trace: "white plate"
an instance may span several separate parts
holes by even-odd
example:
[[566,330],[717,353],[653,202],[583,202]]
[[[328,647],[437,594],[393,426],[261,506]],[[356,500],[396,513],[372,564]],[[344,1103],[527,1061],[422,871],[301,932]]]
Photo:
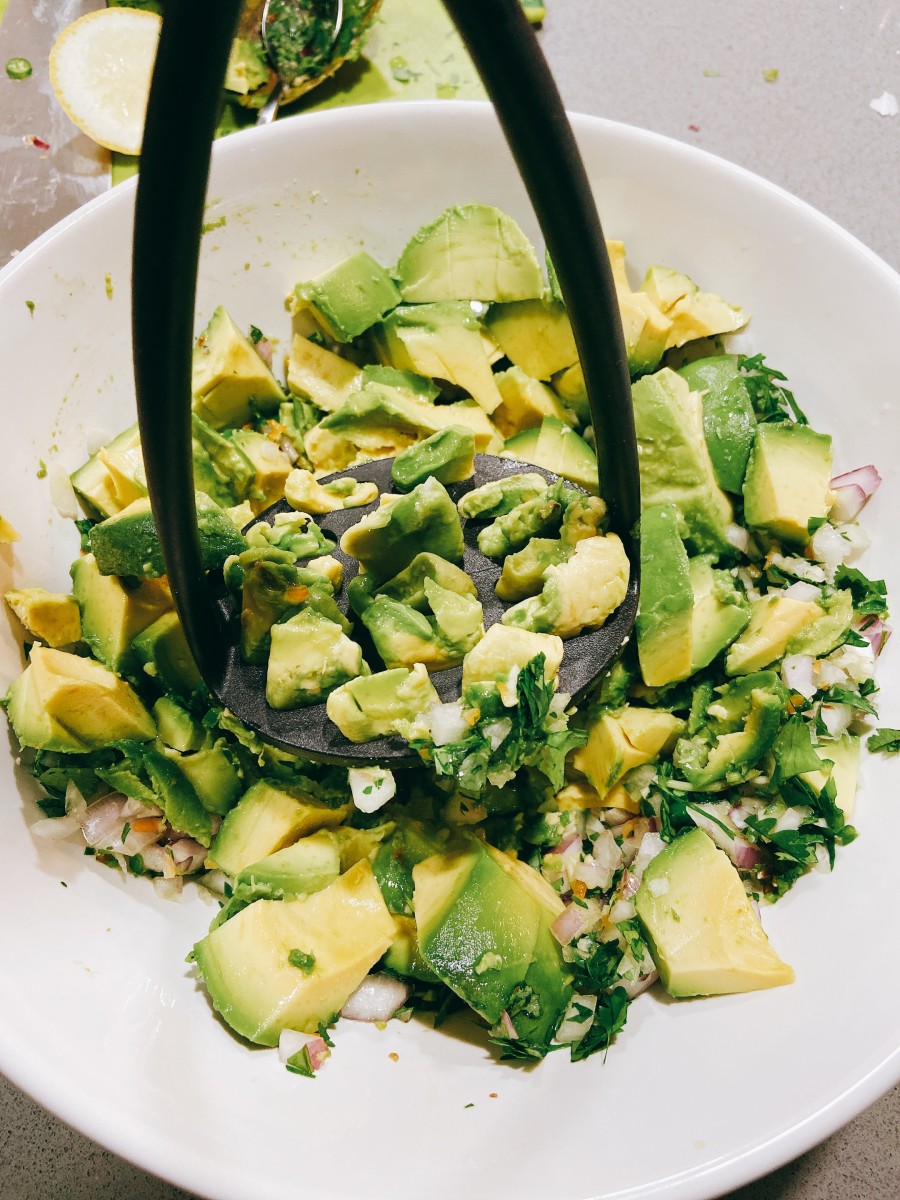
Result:
[[[5,899],[0,945],[0,1068],[57,1115],[114,1151],[192,1191],[216,1198],[377,1197],[705,1197],[720,1194],[790,1159],[839,1127],[900,1078],[900,894],[895,877],[900,828],[895,766],[873,757],[864,763],[856,843],[840,852],[835,874],[808,877],[764,919],[776,948],[797,969],[796,985],[766,993],[677,1003],[653,994],[639,1000],[609,1057],[571,1066],[560,1053],[532,1071],[498,1066],[482,1046],[417,1024],[339,1028],[335,1054],[315,1082],[289,1075],[270,1052],[244,1048],[214,1019],[183,958],[213,913],[196,895],[176,904],[159,899],[146,881],[122,878],[80,856],[77,846],[38,843],[27,830],[37,815],[29,779],[1,760],[0,867]],[[900,325],[900,278],[830,221],[770,185],[722,161],[663,138],[588,117],[575,120],[608,236],[622,238],[637,269],[658,261],[677,267],[755,314],[743,341],[787,373],[815,425],[836,435],[838,469],[875,461],[886,479],[864,520],[875,541],[864,565],[900,590],[895,522],[900,503],[896,347]],[[227,219],[205,235],[197,326],[222,302],[239,322],[287,338],[284,296],[293,284],[361,245],[389,264],[413,230],[451,203],[474,200],[498,204],[538,233],[489,107],[479,104],[412,104],[325,112],[237,135],[216,146],[209,221]],[[5,418],[1,510],[26,536],[0,563],[0,584],[63,586],[78,544],[71,525],[52,515],[47,480],[38,478],[40,460],[78,466],[90,429],[116,433],[133,419],[129,337],[128,271],[133,189],[126,185],[79,212],[17,258],[0,276],[0,350]],[[892,646],[882,660],[884,721],[900,725],[897,653]],[[0,639],[0,668],[9,679],[20,669],[18,650],[6,629]]]

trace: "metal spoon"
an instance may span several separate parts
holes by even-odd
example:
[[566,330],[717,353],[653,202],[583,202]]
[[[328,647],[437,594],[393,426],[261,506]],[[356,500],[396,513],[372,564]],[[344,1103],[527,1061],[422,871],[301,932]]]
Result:
[[[257,124],[267,124],[273,121],[286,94],[294,98],[323,77],[326,73],[331,74],[343,57],[314,74],[294,74],[290,80],[283,75],[284,65],[271,38],[270,16],[273,0],[265,0],[261,7],[258,31],[268,62],[275,76],[275,81],[266,101],[257,115]],[[330,52],[335,45],[344,20],[343,0],[277,0],[283,12],[292,11],[295,17],[293,28],[296,40],[292,42],[291,50],[295,57],[302,58],[306,51],[314,46],[315,20],[319,10],[328,10],[332,29],[331,37],[327,48]],[[305,43],[299,40],[306,36]],[[255,16],[256,8],[250,16]]]
[[[200,563],[190,444],[190,393],[193,310],[207,174],[219,92],[240,0],[194,0],[167,8],[150,96],[136,204],[132,286],[135,380],[147,483],[175,604],[201,675],[217,700],[268,741],[311,758],[351,765],[362,762],[401,766],[419,761],[400,737],[359,745],[346,741],[326,717],[324,704],[284,713],[267,707],[262,669],[240,662],[238,611],[220,582],[206,577]],[[592,193],[555,84],[518,0],[445,0],[494,104],[546,240],[571,321],[586,382],[610,527],[622,538],[632,564],[627,597],[603,628],[568,640],[560,673],[560,687],[578,697],[606,672],[630,634],[637,610],[639,561],[635,530],[640,514],[639,479],[628,366],[614,284]],[[488,623],[500,615],[493,574],[473,556],[470,534],[466,568],[475,581]],[[533,465],[479,455],[472,487],[513,471],[534,471]],[[191,70],[198,76],[194,107],[185,126],[180,94],[167,83]],[[345,471],[390,491],[390,458]],[[440,694],[450,698],[458,684],[458,672],[444,671],[431,676]],[[346,510],[320,522],[335,533],[360,515],[360,510]],[[203,35],[208,52],[198,65],[190,53]],[[271,520],[279,505],[261,516]]]

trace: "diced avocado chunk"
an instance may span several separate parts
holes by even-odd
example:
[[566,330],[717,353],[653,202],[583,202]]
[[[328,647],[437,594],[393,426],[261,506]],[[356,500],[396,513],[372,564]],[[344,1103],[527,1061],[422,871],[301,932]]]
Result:
[[758,425],[743,486],[745,520],[750,527],[762,529],[774,536],[795,544],[805,545],[809,539],[809,521],[826,518],[834,499],[829,485],[832,473],[831,440],[829,436],[817,433],[808,426],[799,424],[766,422]]
[[52,647],[66,646],[81,640],[81,617],[78,603],[74,597],[61,593],[54,593],[39,587],[13,589],[5,593],[4,599],[29,634]]
[[801,774],[801,778],[813,788],[817,795],[830,779],[835,784],[835,802],[847,822],[851,820],[854,812],[861,743],[860,738],[849,733],[845,733],[836,741],[820,741],[817,750],[820,758],[832,762],[830,768],[825,761],[821,771]]
[[785,652],[789,655],[800,654],[821,657],[830,653],[842,643],[853,622],[854,616],[852,595],[849,590],[841,588],[822,601],[823,614],[810,624],[803,628],[788,641]]
[[538,594],[541,590],[543,579],[548,567],[565,562],[572,553],[572,547],[559,539],[532,537],[522,549],[505,556],[500,577],[495,588],[498,597],[509,604]]
[[287,385],[292,393],[309,399],[319,408],[327,412],[335,411],[347,398],[352,390],[362,382],[362,372],[356,364],[296,333],[292,341],[287,367]]
[[270,69],[261,45],[246,38],[238,37],[233,40],[228,62],[223,86],[225,90],[241,95],[245,95],[266,83],[269,79]]
[[[151,511],[149,499],[143,498],[133,502],[119,513],[93,526],[90,533],[90,545],[101,574],[153,578],[165,575],[165,565],[158,535]],[[221,566],[229,555],[238,553],[245,548],[246,542],[222,509],[202,493],[196,493],[196,500],[202,569],[211,570]]]
[[483,616],[481,604],[477,597],[457,594],[427,578],[424,582],[425,595],[434,616],[429,616],[387,596],[378,594],[362,613],[362,619],[380,656],[388,668],[413,665],[419,662],[432,669],[441,669],[458,664],[483,635]]
[[360,646],[345,634],[340,625],[310,608],[305,608],[296,614],[272,626],[266,681],[266,700],[271,707],[280,710],[297,708],[322,702],[334,688],[367,671]]
[[294,313],[308,312],[328,336],[339,342],[350,342],[371,327],[400,303],[401,296],[389,273],[366,252],[359,251],[309,281],[297,284],[290,302]]
[[574,364],[578,358],[577,348],[569,319],[562,303],[537,299],[492,306],[485,319],[486,328],[506,357],[530,377],[537,380],[545,380]]
[[201,749],[207,742],[208,733],[185,707],[171,696],[165,695],[158,698],[153,707],[153,715],[157,725],[158,735],[165,746],[184,754]]
[[698,829],[679,836],[648,864],[634,901],[637,913],[664,988],[674,997],[725,994],[768,988],[794,981],[794,971],[775,954],[752,907],[736,869],[705,833]]
[[337,838],[328,830],[320,830],[244,868],[235,879],[233,896],[240,901],[250,903],[258,899],[275,900],[291,900],[303,895],[319,891],[333,883],[341,873],[341,855]]
[[86,554],[77,559],[71,569],[74,595],[81,613],[82,637],[96,658],[116,672],[136,670],[136,658],[133,648],[134,639],[161,616],[172,609],[172,599],[164,581],[144,580],[136,584],[115,575],[101,574],[94,554]]
[[20,743],[38,749],[71,752],[98,749],[118,740],[148,741],[156,735],[156,727],[152,717],[131,687],[101,663],[60,650],[36,645],[32,649],[28,666],[10,687],[7,699],[9,720]]
[[242,773],[223,746],[215,745],[179,756],[176,761],[180,770],[192,785],[204,808],[209,812],[225,815],[235,807],[244,788]]
[[626,273],[624,244],[619,241],[607,241],[606,245],[609,256],[622,323],[630,372],[633,377],[653,370],[657,367],[666,347],[671,328],[671,322],[645,291],[632,292]]
[[287,477],[284,488],[284,498],[296,510],[315,515],[329,513],[347,508],[367,506],[378,498],[378,489],[374,483],[347,479],[338,479],[324,485],[319,483],[310,471],[294,468]]
[[[435,554],[428,552],[421,552],[415,556],[408,566],[391,579],[377,588],[377,594],[392,598],[423,612],[430,605],[425,582],[429,580],[446,590],[451,590],[462,596],[477,597],[477,588],[465,571]],[[361,581],[369,576],[357,576]]]
[[209,425],[218,430],[228,426],[238,426],[252,419],[254,408],[264,411],[273,411],[284,398],[284,392],[250,340],[242,333],[224,307],[219,306],[214,312],[204,332],[200,335],[193,353],[192,386],[194,411]]
[[464,659],[462,687],[463,693],[476,683],[506,683],[512,671],[521,670],[539,655],[544,655],[544,675],[549,682],[557,675],[563,656],[563,643],[560,637],[504,626],[498,623],[489,627],[484,636]]
[[252,465],[254,474],[249,496],[253,508],[259,511],[282,499],[285,482],[292,468],[291,462],[276,443],[267,436],[254,430],[236,429],[231,435],[231,441]]
[[684,728],[684,722],[672,714],[658,710],[633,706],[627,706],[617,712],[604,712],[591,722],[588,728],[588,743],[576,750],[572,764],[585,775],[603,803],[614,786],[630,771],[638,766],[655,761],[663,753],[671,749]]
[[446,209],[436,220],[419,229],[403,250],[397,263],[396,276],[406,303],[476,300],[487,302],[508,302],[540,297],[544,287],[542,272],[534,250],[521,228],[512,218],[494,207],[482,204],[468,204]]
[[479,531],[477,538],[478,548],[488,557],[500,559],[510,553],[523,548],[531,537],[552,532],[559,528],[569,496],[567,489],[560,482],[547,488],[535,498],[525,501],[509,511],[499,516]]
[[448,832],[430,828],[416,820],[399,821],[389,837],[382,841],[372,860],[372,867],[388,909],[395,915],[413,916],[413,897],[414,893],[413,868],[421,862],[446,848]]
[[393,914],[395,933],[393,941],[383,960],[383,965],[386,970],[403,978],[411,978],[430,983],[439,983],[438,978],[424,962],[418,948],[417,932],[415,920],[411,917]]
[[570,558],[558,565],[551,565],[546,569],[540,594],[521,601],[503,613],[502,622],[537,632],[555,634],[564,638],[576,636],[585,629],[599,628],[625,599],[630,573],[630,564],[621,541],[616,534],[584,538],[578,542]]
[[235,877],[247,866],[320,829],[338,826],[350,813],[350,803],[337,808],[330,808],[316,801],[305,792],[262,780],[252,785],[225,818],[210,848],[210,859],[228,875]]
[[472,431],[463,426],[449,426],[405,450],[395,458],[391,471],[392,481],[400,491],[408,492],[431,476],[444,484],[460,482],[471,477],[474,471],[475,440]]
[[690,560],[689,566],[691,587],[693,596],[691,644],[692,648],[692,674],[706,666],[736,639],[750,621],[750,608],[742,593],[736,588],[734,579],[728,572],[713,570],[710,557],[700,556]]
[[437,479],[429,479],[406,495],[392,501],[366,516],[345,532],[341,539],[341,549],[359,560],[364,569],[383,581],[404,570],[424,545],[449,562],[461,563],[463,555],[463,539],[458,512],[442,484]]
[[647,294],[671,323],[666,340],[666,348],[680,347],[689,341],[733,332],[747,324],[748,316],[715,294],[704,292],[686,275],[662,266],[654,266],[649,269],[641,286],[641,292]]
[[307,607],[339,625],[348,634],[351,628],[333,599],[334,588],[326,576],[289,562],[263,556],[257,557],[253,550],[238,556],[236,564],[242,583],[241,636],[241,656],[244,662],[261,663],[266,661],[271,640],[270,630],[276,622]]
[[757,423],[749,391],[734,355],[720,355],[693,361],[680,368],[678,374],[685,379],[691,390],[702,394],[704,434],[717,482],[722,489],[730,493],[741,494],[749,457],[756,433]]
[[638,651],[642,677],[648,686],[656,687],[687,678],[693,670],[692,626],[694,597],[687,555],[680,534],[679,511],[672,502],[647,506],[641,515],[641,574],[639,608],[636,623]]
[[545,384],[529,376],[519,367],[514,365],[505,371],[499,372],[494,376],[504,402],[492,413],[492,419],[500,432],[507,439],[524,430],[541,426],[543,418],[549,416],[564,422],[565,412],[554,391]]
[[731,722],[721,722],[712,717],[706,728],[693,737],[681,739],[675,747],[673,761],[684,778],[700,790],[723,780],[730,785],[742,782],[753,768],[771,748],[779,731],[785,708],[784,689],[779,686],[746,688],[742,682],[725,689],[720,703],[727,708],[730,689],[739,698],[744,710],[742,726],[728,733]]
[[[529,980],[545,1030],[555,1027],[566,1001],[565,969],[558,941],[539,936],[552,921],[549,899],[545,908],[532,891],[498,861],[499,853],[470,838],[463,849],[454,853],[433,856],[413,868],[414,892],[413,900],[420,954],[437,976],[483,1017],[495,1025],[509,1006],[515,991]],[[542,972],[531,971],[540,956],[549,956]],[[535,1032],[524,1028],[518,1036],[533,1037]]]
[[121,477],[113,473],[108,464],[125,459],[134,462],[135,456],[140,463],[140,435],[138,425],[134,424],[91,456],[87,462],[70,475],[71,483],[86,514],[90,517],[108,517],[119,511],[136,497],[133,486],[124,497],[121,490]]
[[495,382],[485,345],[483,330],[468,301],[444,301],[438,303],[400,306],[373,330],[377,352],[386,365],[456,384],[471,396],[486,413],[490,414],[501,404],[502,398]]
[[696,553],[732,553],[726,530],[733,519],[731,503],[716,481],[704,434],[701,397],[675,372],[666,368],[637,381],[632,388],[640,470],[642,507],[674,502],[686,523],[686,541]]
[[166,612],[134,638],[132,645],[136,656],[143,666],[144,672],[153,677],[164,690],[188,698],[201,683],[201,678],[187,643],[181,622],[175,612]]
[[256,467],[234,439],[215,430],[194,413],[192,417],[192,451],[195,486],[223,507],[233,506],[247,497],[256,479]]
[[458,508],[461,515],[467,519],[492,520],[508,513],[521,504],[536,498],[546,492],[548,485],[545,476],[535,473],[509,475],[481,485],[467,492],[458,502]]
[[147,747],[142,754],[142,762],[168,822],[176,829],[181,831],[208,847],[212,837],[212,827],[209,813],[203,805],[188,777],[178,769],[178,765],[161,751]]
[[410,669],[403,667],[356,678],[335,689],[327,698],[326,709],[328,716],[348,739],[357,743],[371,740],[396,732],[398,723],[414,722],[433,705],[440,701],[423,663],[417,663]]
[[[368,862],[362,860],[326,888],[299,900],[258,900],[218,927],[194,947],[193,956],[216,1010],[235,1031],[257,1044],[276,1045],[283,1028],[314,1032],[320,1023],[331,1020],[392,943],[395,928]],[[296,949],[313,958],[312,969],[306,972],[290,964],[290,952]]]
[[545,416],[537,429],[527,429],[504,442],[503,457],[512,457],[533,463],[557,474],[596,495],[599,490],[597,457],[592,448],[571,428],[563,422],[552,416]]
[[441,389],[432,379],[417,373],[382,364],[367,364],[362,368],[363,386],[373,384],[428,400],[433,402],[439,398]]
[[795,636],[821,618],[825,610],[815,601],[803,601],[779,594],[776,590],[752,602],[749,622],[740,636],[729,648],[725,662],[726,672],[730,675],[742,675],[758,671],[783,657],[789,644]]
[[437,406],[428,398],[373,382],[353,393],[341,407],[328,415],[305,436],[305,449],[316,469],[332,471],[346,468],[361,456],[367,459],[387,456],[411,446],[419,439],[452,425],[462,425],[470,428],[475,438],[475,447],[478,452],[494,452],[501,444],[498,433],[485,413],[474,401],[464,400]]
[[258,521],[246,533],[246,543],[248,547],[266,550],[270,547],[287,552],[296,560],[328,554],[334,545],[325,535],[310,515],[304,512],[278,512],[271,523],[265,520]]

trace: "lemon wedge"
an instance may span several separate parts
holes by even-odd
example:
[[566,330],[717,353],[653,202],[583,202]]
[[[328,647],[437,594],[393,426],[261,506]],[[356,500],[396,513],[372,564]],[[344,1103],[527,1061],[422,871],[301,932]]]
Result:
[[150,83],[161,27],[161,18],[153,12],[123,7],[114,7],[91,11],[66,27],[53,45],[49,58],[50,80],[58,101],[73,123],[90,138],[108,149],[134,155],[140,153]]

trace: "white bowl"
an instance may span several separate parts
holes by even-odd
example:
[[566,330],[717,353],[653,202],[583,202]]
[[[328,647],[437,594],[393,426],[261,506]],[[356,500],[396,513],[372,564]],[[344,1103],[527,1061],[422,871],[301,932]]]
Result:
[[[216,1198],[378,1197],[708,1197],[739,1185],[797,1155],[847,1121],[900,1078],[900,895],[895,880],[900,814],[890,762],[865,761],[856,823],[862,836],[840,854],[833,877],[815,873],[764,917],[775,946],[797,970],[796,985],[770,992],[678,1003],[655,994],[639,999],[607,1059],[572,1066],[559,1054],[530,1071],[495,1064],[482,1045],[418,1025],[340,1026],[335,1054],[315,1082],[289,1075],[271,1053],[241,1046],[214,1017],[183,959],[213,913],[196,894],[178,904],[159,899],[149,884],[102,869],[71,846],[32,838],[34,788],[10,757],[1,759],[0,870],[6,899],[0,939],[0,1069],[54,1113],[114,1151],[192,1191]],[[812,209],[744,171],[681,144],[592,117],[574,119],[608,236],[622,238],[636,267],[663,261],[755,314],[743,341],[786,373],[814,425],[834,434],[838,469],[875,461],[886,482],[864,517],[874,542],[863,567],[900,589],[900,557],[892,530],[900,502],[896,345],[900,323],[900,278],[857,242]],[[390,264],[411,232],[452,202],[486,201],[512,212],[537,239],[538,231],[489,106],[442,102],[348,109],[307,116],[233,136],[216,146],[209,221],[226,220],[205,235],[196,323],[223,302],[239,322],[287,337],[284,297],[294,283],[360,246]],[[133,188],[126,184],[77,213],[24,252],[0,276],[0,358],[4,374],[3,512],[25,536],[0,562],[1,584],[63,586],[78,546],[74,529],[54,514],[39,462],[79,465],[89,430],[117,432],[133,420],[128,295]],[[884,723],[900,724],[897,654],[890,648],[882,661]],[[3,631],[0,668],[8,680],[20,670],[19,646]]]

